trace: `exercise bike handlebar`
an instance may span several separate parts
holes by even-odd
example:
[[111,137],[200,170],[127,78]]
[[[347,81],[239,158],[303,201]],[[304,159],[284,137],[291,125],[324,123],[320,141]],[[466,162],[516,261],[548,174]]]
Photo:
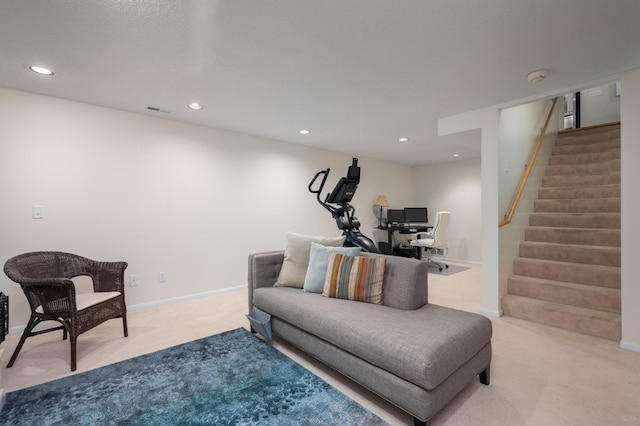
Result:
[[[317,201],[326,209],[332,213],[332,216],[338,209],[334,208],[336,207],[331,206],[322,200],[320,196],[324,187],[325,183],[330,171],[330,168],[327,168],[316,173],[316,174],[311,181],[308,186],[308,190],[312,193],[316,194]],[[316,181],[322,174],[322,181],[321,181],[318,189],[316,191],[312,188]]]

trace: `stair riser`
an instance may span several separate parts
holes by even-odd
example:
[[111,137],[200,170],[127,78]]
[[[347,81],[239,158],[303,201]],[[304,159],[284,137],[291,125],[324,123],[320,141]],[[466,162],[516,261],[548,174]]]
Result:
[[558,145],[557,141],[552,149],[551,156],[558,155],[576,154],[593,153],[604,152],[613,149],[619,149],[621,145],[620,139],[611,139],[603,142],[588,144]]
[[565,262],[620,267],[620,248],[610,247],[576,246],[561,246],[544,243],[535,243],[525,242],[520,245],[519,251],[520,257],[561,262]]
[[538,199],[581,199],[604,198],[620,198],[621,193],[619,184],[617,185],[602,185],[594,186],[574,187],[540,188],[538,191]]
[[620,213],[532,213],[530,216],[530,226],[584,228],[611,229],[620,229]]
[[579,154],[552,155],[549,159],[549,165],[579,165],[590,164],[620,159],[621,155],[620,148],[609,149],[596,153],[592,152]]
[[620,213],[620,198],[607,198],[605,199],[589,199],[567,200],[540,200],[534,201],[534,212],[566,213],[579,213],[583,212],[598,213]]
[[556,311],[547,307],[531,306],[524,306],[524,304],[511,300],[506,296],[503,301],[503,309],[505,314],[510,316],[555,327],[556,327],[583,334],[615,341],[621,340],[621,321],[610,321],[599,318],[592,318],[575,315],[565,312]]
[[571,187],[582,186],[603,185],[620,184],[620,172],[611,172],[613,173],[598,175],[570,175],[548,176],[544,176],[542,179],[542,187]]
[[597,245],[611,247],[620,247],[621,240],[619,229],[604,230],[596,229],[554,228],[542,227],[527,227],[525,230],[525,241],[545,242],[549,243],[568,244]]
[[556,143],[558,145],[580,145],[596,143],[613,139],[619,139],[621,136],[621,132],[619,127],[615,128],[610,128],[598,130],[585,131],[581,131],[577,133],[559,133]]
[[565,282],[582,284],[608,288],[620,289],[621,277],[620,268],[612,267],[590,268],[585,265],[566,263],[557,264],[522,258],[518,258],[514,260],[514,274],[550,280]]
[[590,175],[605,175],[614,172],[620,172],[620,167],[621,163],[619,159],[617,160],[611,160],[587,164],[551,165],[547,166],[545,174],[547,176],[572,176],[579,175],[577,176]]
[[514,295],[568,305],[620,314],[621,310],[621,305],[620,292],[617,290],[597,288],[590,286],[579,286],[582,288],[572,288],[555,285],[549,283],[529,282],[521,279],[517,276],[511,276],[508,281],[508,293]]

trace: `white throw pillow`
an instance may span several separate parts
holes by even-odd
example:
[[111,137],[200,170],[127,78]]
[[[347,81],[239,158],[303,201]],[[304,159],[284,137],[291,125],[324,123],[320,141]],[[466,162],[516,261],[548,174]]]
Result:
[[315,242],[324,246],[340,247],[344,242],[345,236],[336,237],[310,236],[291,232],[287,232],[284,260],[277,282],[273,285],[278,286],[294,287],[302,289],[303,287],[309,261],[311,242]]

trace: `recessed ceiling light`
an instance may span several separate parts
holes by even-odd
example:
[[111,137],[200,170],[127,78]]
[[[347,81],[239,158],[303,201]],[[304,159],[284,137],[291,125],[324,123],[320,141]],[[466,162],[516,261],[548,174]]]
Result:
[[49,69],[43,67],[37,66],[30,66],[29,69],[36,73],[43,75],[50,76],[54,75],[54,72]]
[[193,110],[201,110],[203,108],[202,105],[196,102],[191,102],[193,103],[188,104],[188,107]]
[[305,135],[310,133],[310,131],[305,129],[301,130],[300,129],[299,133]]
[[405,142],[409,141],[409,138],[403,137],[402,137],[398,139],[401,142]]
[[452,156],[458,158],[456,157],[460,157],[460,154],[453,154]]

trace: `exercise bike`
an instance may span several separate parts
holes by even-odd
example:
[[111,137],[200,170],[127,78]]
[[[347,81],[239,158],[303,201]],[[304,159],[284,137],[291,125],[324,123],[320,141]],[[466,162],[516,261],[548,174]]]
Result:
[[[360,169],[357,158],[353,158],[352,164],[348,169],[346,176],[341,178],[336,185],[332,192],[328,194],[324,201],[320,199],[322,191],[331,168],[318,172],[311,181],[308,186],[310,192],[316,194],[317,201],[326,209],[331,213],[343,235],[345,236],[345,241],[343,245],[346,247],[361,247],[365,252],[380,253],[374,242],[369,238],[362,234],[359,229],[360,224],[359,220],[355,217],[355,208],[349,203],[352,199],[356,191],[360,178]],[[321,175],[322,179],[317,190],[313,190],[313,186]]]

